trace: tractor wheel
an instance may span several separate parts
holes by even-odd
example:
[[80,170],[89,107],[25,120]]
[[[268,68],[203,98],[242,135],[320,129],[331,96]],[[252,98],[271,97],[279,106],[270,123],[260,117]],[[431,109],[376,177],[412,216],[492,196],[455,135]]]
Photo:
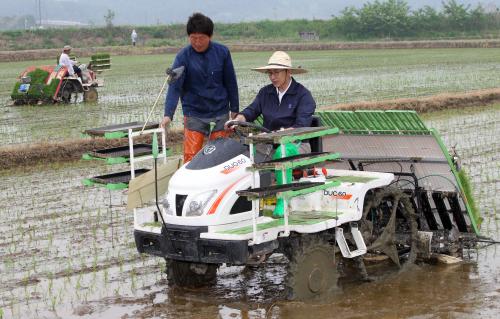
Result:
[[208,286],[215,283],[217,271],[219,264],[214,264],[198,263],[181,261],[169,259],[166,259],[166,271],[168,284],[172,286],[185,287],[199,287]]
[[374,191],[373,193],[366,196],[361,223],[361,229],[367,248],[368,252],[377,254],[382,253],[386,255],[400,268],[403,262],[414,263],[417,256],[417,246],[418,226],[415,212],[409,197],[402,190],[392,187],[387,187]]
[[89,87],[88,90],[83,92],[83,98],[84,102],[90,103],[94,103],[97,102],[98,98],[98,93],[95,87]]
[[286,283],[286,288],[287,298],[293,300],[305,300],[328,296],[333,292],[337,290],[337,283],[339,276],[335,259],[335,249],[329,242],[315,235],[306,235],[301,239],[299,244],[294,248],[290,255],[288,267],[288,273]]
[[61,86],[60,92],[59,95],[63,103],[70,103],[72,94],[75,90],[73,83],[70,82],[72,81],[64,81]]

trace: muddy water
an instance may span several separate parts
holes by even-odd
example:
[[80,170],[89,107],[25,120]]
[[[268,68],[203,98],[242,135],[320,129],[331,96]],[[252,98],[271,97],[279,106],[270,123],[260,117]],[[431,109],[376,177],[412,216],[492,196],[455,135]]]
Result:
[[[342,290],[327,300],[315,302],[289,302],[284,299],[285,258],[275,254],[262,268],[220,267],[215,287],[191,290],[171,289],[167,287],[163,259],[137,255],[133,239],[133,216],[124,210],[125,194],[81,186],[82,178],[108,173],[128,167],[107,166],[91,161],[67,164],[51,163],[43,166],[0,172],[0,317],[7,318],[497,318],[500,311],[500,245],[483,245],[468,252],[466,262],[455,266],[419,265],[400,271],[389,265],[368,268],[375,281],[364,283],[355,278],[342,281]],[[500,135],[500,106],[459,112],[428,115],[425,123],[439,130],[448,146],[456,145],[475,187],[474,193],[484,217],[482,232],[486,236],[500,240],[500,215],[496,214],[500,203],[500,143],[496,137]]]

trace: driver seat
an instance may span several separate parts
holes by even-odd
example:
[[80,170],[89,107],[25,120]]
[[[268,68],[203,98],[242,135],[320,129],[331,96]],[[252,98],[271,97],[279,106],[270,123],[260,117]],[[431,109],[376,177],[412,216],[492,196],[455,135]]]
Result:
[[[315,137],[317,138],[312,138],[304,141],[310,142],[309,143],[311,148],[311,152],[323,152],[322,139],[321,137]],[[319,116],[313,115],[312,118],[311,127],[319,127],[323,124],[321,124],[321,119]]]

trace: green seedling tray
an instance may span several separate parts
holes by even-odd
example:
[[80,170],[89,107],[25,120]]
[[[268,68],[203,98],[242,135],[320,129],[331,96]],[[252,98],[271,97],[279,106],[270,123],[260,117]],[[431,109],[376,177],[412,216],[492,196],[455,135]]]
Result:
[[[128,184],[131,179],[131,172],[128,170],[126,171],[109,174],[97,176],[89,178],[83,180],[83,184],[86,186],[102,186],[108,189],[113,190],[117,190],[124,189],[128,188]],[[149,171],[149,169],[137,169],[134,171],[136,177],[141,175]]]
[[[101,127],[89,129],[86,130],[82,133],[92,136],[97,136],[106,138],[110,139],[128,137],[128,130],[132,128],[132,131],[140,131],[144,126],[144,122],[130,122],[128,123],[118,124]],[[158,128],[159,124],[157,123],[150,123],[145,126],[144,130]]]

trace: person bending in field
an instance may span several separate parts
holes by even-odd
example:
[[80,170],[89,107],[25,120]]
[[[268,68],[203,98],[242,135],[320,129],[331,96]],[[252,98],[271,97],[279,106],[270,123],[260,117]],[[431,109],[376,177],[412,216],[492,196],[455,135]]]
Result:
[[[208,17],[200,13],[194,13],[187,21],[187,33],[190,44],[182,49],[176,56],[171,68],[173,69],[184,66],[184,73],[177,81],[169,85],[165,100],[164,117],[161,123],[161,127],[166,127],[171,123],[180,97],[184,118],[184,163],[190,161],[193,157],[203,146],[204,137],[210,135],[211,140],[221,137],[226,137],[231,133],[224,129],[224,124],[229,118],[233,118],[239,110],[239,100],[236,76],[229,49],[224,45],[211,41],[214,27],[212,20]],[[214,122],[215,126],[210,134],[210,121]]]
[[[300,67],[293,67],[290,56],[286,52],[280,51],[275,51],[270,58],[266,66],[255,68],[251,70],[267,74],[271,83],[261,88],[254,100],[248,107],[236,115],[235,120],[239,121],[252,122],[261,115],[263,116],[263,126],[272,131],[291,128],[308,127],[312,125],[312,117],[315,111],[316,105],[315,101],[310,91],[294,79],[293,75],[305,73],[308,71]],[[309,143],[301,143],[299,152],[304,153],[310,152],[310,147]]]
[[82,72],[81,69],[77,66],[77,62],[70,59],[69,55],[72,49],[72,47],[68,45],[65,45],[59,59],[59,65],[62,65],[66,67],[68,72],[69,76],[74,76],[75,72],[81,79]]

